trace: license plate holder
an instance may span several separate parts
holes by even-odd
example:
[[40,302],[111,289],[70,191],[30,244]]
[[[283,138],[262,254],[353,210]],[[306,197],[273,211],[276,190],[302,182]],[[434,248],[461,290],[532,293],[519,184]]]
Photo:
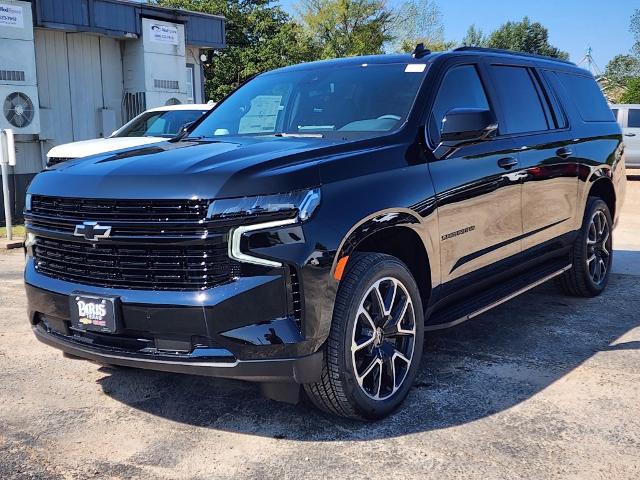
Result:
[[118,314],[118,297],[89,294],[81,292],[73,292],[70,297],[70,317],[72,328],[85,331],[93,331],[103,333],[117,333],[119,321]]

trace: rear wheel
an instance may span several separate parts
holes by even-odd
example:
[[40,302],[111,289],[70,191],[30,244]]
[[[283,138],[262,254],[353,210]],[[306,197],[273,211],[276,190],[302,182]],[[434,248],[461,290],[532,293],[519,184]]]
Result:
[[572,254],[573,267],[562,276],[559,281],[561,287],[565,293],[575,296],[590,297],[596,296],[603,292],[609,280],[613,257],[612,242],[612,219],[608,206],[602,199],[595,197],[589,197],[582,227],[575,241]]
[[306,392],[316,406],[328,412],[345,417],[364,420],[384,417],[397,408],[407,395],[416,376],[422,353],[424,329],[424,319],[420,295],[415,281],[406,266],[395,257],[381,254],[355,254],[350,260],[347,271],[341,282],[336,301],[330,335],[324,349],[322,381],[304,386]]

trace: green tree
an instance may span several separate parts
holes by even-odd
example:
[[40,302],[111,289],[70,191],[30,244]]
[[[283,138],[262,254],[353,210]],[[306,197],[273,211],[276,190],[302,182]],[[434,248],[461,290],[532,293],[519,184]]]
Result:
[[609,82],[618,85],[625,85],[629,79],[636,77],[640,77],[640,59],[637,58],[631,55],[617,55],[606,66],[604,75]]
[[316,59],[317,54],[312,43],[300,26],[294,22],[280,6],[270,0],[159,0],[158,5],[226,16],[226,33],[227,47],[214,52],[212,63],[205,66],[206,88],[207,99],[218,101],[245,80],[256,74],[275,68]]
[[634,13],[631,18],[630,30],[633,35],[635,40],[635,44],[633,48],[633,51],[636,56],[640,58],[640,9],[636,9]]
[[440,8],[434,0],[407,0],[397,8],[394,22],[391,31],[393,39],[387,50],[394,51],[409,52],[413,51],[418,43],[423,43],[425,47],[433,51],[443,51],[455,46],[455,42],[447,42],[444,38],[444,28]]
[[489,37],[487,43],[488,47],[549,56],[562,59],[568,59],[569,55],[550,44],[548,30],[541,24],[537,22],[532,23],[527,16],[521,22],[508,22],[492,33]]
[[395,20],[394,14],[387,5],[386,0],[302,0],[298,8],[303,25],[314,43],[319,46],[321,58],[328,58],[383,53],[383,46],[392,39],[391,29]]
[[620,103],[635,104],[640,104],[640,78],[633,78],[628,81],[626,86],[626,90],[620,98]]
[[487,37],[482,30],[477,28],[473,23],[468,29],[466,34],[462,41],[462,46],[479,47],[486,47],[488,42]]

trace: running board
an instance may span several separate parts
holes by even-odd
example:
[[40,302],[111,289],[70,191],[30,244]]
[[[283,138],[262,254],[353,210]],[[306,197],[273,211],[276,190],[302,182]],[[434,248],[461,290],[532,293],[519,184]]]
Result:
[[444,329],[452,327],[474,318],[510,300],[564,273],[572,268],[572,264],[570,264],[545,276],[514,291],[506,295],[492,301],[486,305],[467,314],[458,317],[453,320],[433,325],[426,325],[424,329],[426,331],[432,331]]

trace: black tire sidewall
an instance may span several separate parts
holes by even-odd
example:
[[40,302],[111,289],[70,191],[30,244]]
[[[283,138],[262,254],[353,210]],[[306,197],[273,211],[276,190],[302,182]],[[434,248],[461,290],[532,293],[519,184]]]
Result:
[[581,250],[580,255],[576,256],[576,261],[580,261],[584,262],[583,266],[584,276],[584,284],[593,295],[598,295],[605,290],[609,280],[613,261],[613,248],[610,249],[610,254],[608,259],[607,270],[604,280],[598,284],[594,283],[590,275],[588,266],[586,264],[587,254],[588,256],[587,245],[588,233],[591,220],[597,211],[602,211],[606,217],[611,237],[613,233],[613,224],[611,215],[607,204],[602,200],[598,198],[593,198],[588,204],[588,208],[584,218],[581,235],[581,243],[579,247]]
[[[406,266],[399,260],[394,257],[386,256],[384,260],[376,263],[358,278],[352,291],[347,292],[351,297],[350,305],[346,312],[348,319],[342,323],[344,330],[342,334],[343,343],[341,353],[341,360],[345,393],[355,402],[354,409],[365,418],[380,418],[395,410],[402,402],[411,388],[419,369],[423,349],[424,333],[424,316],[420,294],[414,279]],[[351,336],[360,302],[367,291],[375,282],[386,277],[392,277],[402,282],[411,297],[415,313],[416,331],[414,348],[411,365],[401,388],[389,398],[381,400],[373,400],[364,393],[358,384],[351,359]],[[347,274],[353,272],[352,268]],[[361,261],[367,257],[361,257]]]

